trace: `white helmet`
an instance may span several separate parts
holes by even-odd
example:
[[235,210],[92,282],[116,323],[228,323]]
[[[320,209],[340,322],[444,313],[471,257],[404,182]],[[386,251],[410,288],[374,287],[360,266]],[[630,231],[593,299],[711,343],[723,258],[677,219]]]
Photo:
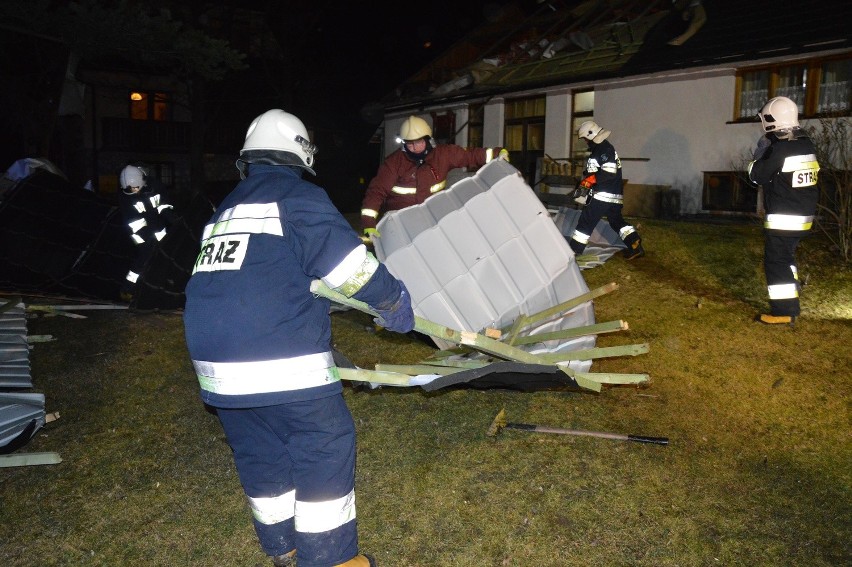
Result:
[[421,139],[425,137],[432,137],[432,130],[428,123],[422,118],[412,115],[402,123],[400,127],[399,138],[402,141],[413,141]]
[[295,116],[280,109],[272,109],[255,118],[249,126],[237,166],[244,178],[246,171],[246,164],[293,165],[304,168],[315,176],[313,168],[314,156],[317,152],[316,146],[310,142],[307,130],[301,120]]
[[604,141],[611,133],[611,131],[602,128],[595,121],[585,121],[579,126],[577,134],[579,138],[588,140],[598,144]]
[[760,119],[765,133],[783,130],[789,130],[799,127],[798,116],[798,108],[795,102],[786,97],[780,96],[768,101],[758,113]]
[[146,185],[145,181],[146,173],[142,168],[128,164],[121,172],[119,182],[121,189],[126,193],[130,194],[137,191],[131,191],[130,188],[140,189]]

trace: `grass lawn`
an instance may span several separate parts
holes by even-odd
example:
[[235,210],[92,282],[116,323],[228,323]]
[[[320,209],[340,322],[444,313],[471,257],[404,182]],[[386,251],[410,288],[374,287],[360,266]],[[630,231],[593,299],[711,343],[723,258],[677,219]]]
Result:
[[[452,389],[429,393],[415,387],[344,391],[358,428],[357,499],[362,549],[375,555],[380,566],[649,566],[774,565],[831,566],[852,564],[852,444],[850,440],[850,371],[852,367],[852,273],[815,233],[799,249],[800,274],[808,279],[802,296],[803,315],[794,328],[761,326],[752,318],[767,307],[762,269],[762,233],[758,226],[643,220],[640,228],[648,256],[629,264],[618,257],[583,273],[591,289],[615,281],[620,289],[594,301],[597,320],[626,319],[631,330],[598,337],[598,347],[649,342],[650,354],[594,362],[592,372],[649,373],[648,387],[607,387],[599,394],[567,390],[530,393]],[[29,334],[52,334],[57,341],[35,345],[31,353],[33,382],[61,418],[45,426],[21,452],[57,451],[64,461],[60,465],[0,468],[0,566],[86,565],[194,565],[239,566],[270,565],[258,546],[227,444],[215,416],[204,409],[183,340],[180,313],[85,312],[87,319],[41,317],[28,321]],[[335,346],[359,366],[370,369],[377,363],[416,363],[434,350],[422,341],[374,329],[370,317],[351,311],[333,314]],[[574,429],[670,437],[667,447],[594,438],[505,430],[494,438],[485,433],[501,407],[510,421]]]

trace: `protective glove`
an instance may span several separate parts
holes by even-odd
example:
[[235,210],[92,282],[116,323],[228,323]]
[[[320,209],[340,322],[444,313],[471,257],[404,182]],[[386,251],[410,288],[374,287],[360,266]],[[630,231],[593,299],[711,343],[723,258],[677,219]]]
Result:
[[366,244],[371,244],[374,236],[379,239],[380,235],[377,229],[373,228],[365,228],[361,237],[362,242]]
[[505,149],[501,149],[498,155],[498,159],[500,159],[507,162],[510,162],[509,155],[509,151],[504,148]]
[[403,282],[399,279],[400,290],[400,294],[396,301],[389,305],[387,303],[378,305],[374,309],[379,316],[373,319],[375,323],[391,331],[402,333],[406,333],[414,329],[415,322],[414,315],[411,305],[410,296]]
[[771,145],[771,141],[768,136],[764,135],[765,136],[761,136],[757,143],[756,147],[753,154],[753,159],[758,160],[764,155],[766,151]]
[[590,191],[589,189],[581,185],[582,181],[580,179],[577,183],[571,195],[571,197],[575,203],[582,206],[586,205],[588,196]]
[[596,182],[596,178],[595,174],[585,178],[581,180],[579,184],[581,188],[588,190],[592,189]]

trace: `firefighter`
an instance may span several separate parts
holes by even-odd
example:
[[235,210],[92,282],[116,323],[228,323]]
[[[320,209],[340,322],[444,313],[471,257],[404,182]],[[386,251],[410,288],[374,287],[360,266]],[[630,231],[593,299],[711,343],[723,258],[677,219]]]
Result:
[[787,97],[775,97],[767,102],[758,114],[764,133],[759,139],[748,169],[749,180],[763,187],[764,206],[766,214],[764,225],[765,246],[764,255],[764,267],[771,313],[758,315],[757,320],[766,324],[793,324],[800,313],[799,293],[800,287],[795,252],[800,239],[805,236],[812,226],[819,196],[817,181],[819,167],[813,142],[799,126],[797,104]]
[[633,226],[628,224],[622,216],[623,200],[623,187],[621,162],[613,146],[607,139],[612,132],[601,127],[593,121],[584,121],[578,129],[578,138],[585,140],[591,153],[588,159],[579,184],[580,187],[589,191],[584,207],[569,243],[576,256],[582,254],[597,223],[604,217],[626,245],[623,255],[628,260],[642,257],[645,253],[639,234]]
[[397,141],[401,147],[386,158],[369,184],[362,202],[361,225],[366,238],[376,234],[376,225],[381,213],[401,209],[424,202],[431,195],[445,188],[448,172],[453,169],[463,167],[476,169],[496,158],[508,160],[508,151],[500,148],[474,148],[469,150],[453,144],[437,144],[432,136],[432,129],[423,118],[411,116],[402,123]]
[[414,317],[407,289],[369,251],[331,202],[324,190],[301,177],[306,172],[313,175],[315,149],[301,120],[278,108],[258,116],[250,125],[237,164],[242,180],[223,201],[203,231],[201,249],[186,289],[185,325],[186,343],[200,384],[202,400],[216,411],[234,455],[236,469],[253,514],[253,521],[261,546],[276,566],[290,565],[297,558],[299,567],[366,567],[376,565],[371,558],[358,552],[354,487],[355,463],[355,428],[332,357],[329,301],[312,295],[309,284],[319,277],[331,288],[370,305],[379,315],[377,322],[389,330],[406,333],[413,329]]
[[121,191],[119,198],[119,207],[125,224],[136,248],[134,257],[120,289],[121,298],[127,302],[132,298],[136,284],[148,260],[154,252],[159,241],[166,236],[168,227],[172,224],[174,217],[174,209],[165,186],[156,179],[149,175],[146,169],[140,166],[128,165],[120,172],[119,181]]

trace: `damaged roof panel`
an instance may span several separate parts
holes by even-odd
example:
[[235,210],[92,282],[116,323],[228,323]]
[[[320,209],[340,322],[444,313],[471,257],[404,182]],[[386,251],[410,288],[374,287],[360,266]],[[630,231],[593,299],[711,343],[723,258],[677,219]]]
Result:
[[587,0],[583,2],[548,2],[524,13],[506,11],[500,21],[485,22],[384,99],[386,110],[406,108],[414,104],[452,99],[481,97],[518,90],[754,60],[775,54],[799,55],[827,49],[849,49],[850,39],[845,19],[835,16],[848,10],[841,0],[802,0],[792,9],[767,9],[762,3],[745,3],[734,0],[701,1],[699,8],[685,2],[676,5],[668,0],[641,2],[634,0]]
[[[541,312],[589,291],[570,248],[545,208],[514,167],[500,159],[486,165],[474,175],[431,197],[422,204],[385,214],[377,227],[381,236],[375,240],[376,255],[392,273],[406,282],[417,316],[460,331],[479,331],[486,328],[502,329],[509,326],[520,316]],[[564,316],[545,321],[525,331],[525,336],[595,323],[592,302],[588,300]],[[568,340],[533,343],[521,347],[531,352],[592,348],[596,342],[592,335]],[[591,361],[578,361],[570,363],[576,370],[588,370]]]

